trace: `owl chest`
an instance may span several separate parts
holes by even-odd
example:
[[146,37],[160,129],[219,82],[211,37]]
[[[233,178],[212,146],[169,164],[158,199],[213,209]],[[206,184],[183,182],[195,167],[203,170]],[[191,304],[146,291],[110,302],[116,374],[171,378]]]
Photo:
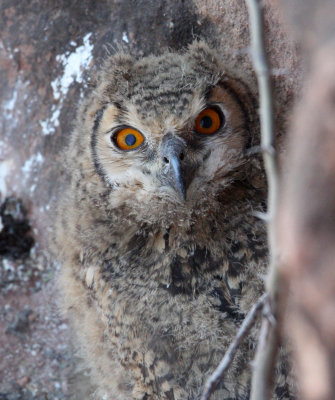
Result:
[[203,226],[185,231],[173,227],[165,230],[142,229],[120,241],[118,248],[114,253],[114,263],[118,265],[129,278],[135,273],[136,277],[141,275],[144,280],[150,279],[160,282],[160,278],[167,279],[166,283],[176,287],[182,286],[186,291],[196,284],[198,291],[207,279],[211,279],[217,275],[232,279],[244,274],[250,265],[262,263],[267,256],[265,231],[263,226],[238,223],[231,229],[214,229],[210,226]]
[[150,231],[142,230],[128,237],[128,241],[120,241],[118,249],[112,246],[101,270],[101,276],[104,282],[112,289],[114,301],[124,303],[126,308],[130,310],[144,301],[160,302],[164,299],[168,302],[181,304],[193,302],[197,309],[202,302],[205,307],[210,307],[235,319],[239,317],[239,306],[240,300],[252,286],[252,281],[256,282],[256,286],[261,286],[260,279],[267,255],[264,243],[265,238],[263,234],[250,234],[246,231],[238,232],[238,236],[226,238],[222,232],[207,237],[203,235],[186,234],[180,235],[170,231],[159,231],[154,234]]

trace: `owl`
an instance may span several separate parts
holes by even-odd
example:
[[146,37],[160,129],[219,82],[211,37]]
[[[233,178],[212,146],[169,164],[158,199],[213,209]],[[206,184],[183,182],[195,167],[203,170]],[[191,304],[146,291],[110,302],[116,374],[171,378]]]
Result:
[[[80,355],[89,374],[92,385],[92,398],[114,400],[195,400],[200,398],[206,380],[217,366],[235,335],[247,312],[263,292],[267,263],[266,228],[254,213],[263,210],[265,193],[261,163],[247,151],[257,139],[257,121],[254,110],[255,106],[244,85],[224,71],[216,53],[199,40],[180,53],[168,52],[159,56],[150,56],[140,59],[121,53],[109,57],[95,78],[95,87],[81,106],[64,158],[68,179],[59,202],[55,228],[55,243],[58,257],[62,264],[59,280],[63,306],[69,318]],[[212,396],[213,400],[249,399],[250,383],[250,363],[253,357],[256,333],[252,332],[240,348],[232,365]],[[274,399],[291,399],[286,369],[286,359],[278,364]]]

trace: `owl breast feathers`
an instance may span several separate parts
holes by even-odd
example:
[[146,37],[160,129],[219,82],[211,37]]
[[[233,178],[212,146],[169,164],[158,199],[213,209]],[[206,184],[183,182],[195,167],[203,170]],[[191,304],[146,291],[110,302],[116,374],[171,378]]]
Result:
[[[243,86],[223,71],[213,52],[202,42],[195,42],[183,53],[166,53],[137,60],[128,55],[119,54],[109,58],[96,78],[96,87],[80,108],[76,124],[64,157],[69,179],[59,202],[55,231],[57,254],[63,265],[59,280],[64,306],[69,317],[85,367],[90,370],[90,380],[94,388],[88,398],[119,400],[194,400],[199,399],[206,379],[215,369],[234,336],[247,311],[263,292],[263,277],[266,272],[267,254],[264,224],[254,216],[254,211],[262,211],[264,195],[263,172],[257,157],[249,158],[247,148],[258,139],[252,100]],[[248,399],[250,382],[250,362],[254,351],[254,331],[239,350],[231,368],[213,395],[211,399]],[[278,365],[276,398],[291,398],[284,356]]]

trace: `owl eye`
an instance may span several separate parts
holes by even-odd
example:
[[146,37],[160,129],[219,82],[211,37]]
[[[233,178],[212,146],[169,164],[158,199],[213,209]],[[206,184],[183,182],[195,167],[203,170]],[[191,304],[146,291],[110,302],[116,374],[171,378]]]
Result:
[[224,117],[220,111],[214,108],[207,108],[201,112],[196,119],[194,128],[197,133],[206,134],[210,135],[216,133],[221,127],[224,120]]
[[144,139],[143,135],[138,131],[136,129],[130,128],[124,128],[120,130],[113,136],[113,140],[117,147],[123,150],[130,150],[134,149],[138,147],[143,143]]

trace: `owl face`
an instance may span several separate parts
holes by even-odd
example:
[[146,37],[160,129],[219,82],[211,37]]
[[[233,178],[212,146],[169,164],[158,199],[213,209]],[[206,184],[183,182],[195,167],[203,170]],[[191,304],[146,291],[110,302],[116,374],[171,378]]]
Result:
[[92,152],[96,169],[106,183],[113,186],[119,201],[131,201],[143,204],[152,209],[158,205],[174,209],[201,209],[202,205],[212,201],[220,191],[230,185],[244,161],[244,151],[248,138],[247,125],[245,113],[234,91],[228,86],[212,53],[202,42],[192,45],[186,54],[169,54],[162,57],[148,57],[136,62],[129,58],[114,59],[105,69],[100,90],[102,101],[97,105],[91,142]]

